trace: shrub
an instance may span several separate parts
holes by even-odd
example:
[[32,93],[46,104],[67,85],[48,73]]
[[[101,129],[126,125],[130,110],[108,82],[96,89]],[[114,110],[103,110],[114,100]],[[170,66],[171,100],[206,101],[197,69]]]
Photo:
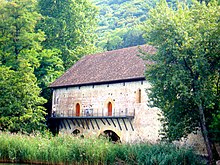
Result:
[[156,164],[160,165],[175,164],[194,164],[194,165],[203,163],[201,159],[192,149],[186,148],[179,148],[174,145],[170,144],[155,144],[153,145],[145,143],[133,144],[124,144],[118,143],[114,144],[105,139],[89,138],[84,138],[84,139],[71,136],[72,135],[60,135],[54,137],[50,135],[41,135],[39,134],[31,135],[13,134],[7,133],[0,133],[0,161],[23,162],[33,163],[56,164],[126,164]]

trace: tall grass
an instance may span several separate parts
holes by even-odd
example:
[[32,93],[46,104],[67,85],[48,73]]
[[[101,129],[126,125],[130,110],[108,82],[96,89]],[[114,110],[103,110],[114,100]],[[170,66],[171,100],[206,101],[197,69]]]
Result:
[[153,145],[145,143],[135,144],[114,144],[104,139],[98,139],[94,138],[86,139],[78,138],[68,135],[61,135],[54,137],[47,135],[48,136],[37,135],[27,136],[27,135],[4,133],[0,133],[0,161],[5,162],[35,163],[54,164],[134,164],[165,165],[169,164],[173,165],[180,164],[186,165],[191,164],[203,164],[202,160],[191,149],[183,148],[179,148],[171,144],[157,144]]

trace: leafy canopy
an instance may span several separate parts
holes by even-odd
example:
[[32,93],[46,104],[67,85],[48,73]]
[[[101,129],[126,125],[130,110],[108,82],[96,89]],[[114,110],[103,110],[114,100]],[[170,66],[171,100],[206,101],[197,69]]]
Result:
[[219,21],[220,15],[220,8],[215,0],[207,5],[203,3],[193,2],[190,8],[184,4],[178,4],[176,9],[169,8],[165,1],[161,1],[155,9],[151,10],[149,18],[146,22],[145,26],[146,38],[149,43],[157,48],[157,52],[154,56],[146,55],[146,58],[155,61],[153,65],[147,66],[146,79],[152,84],[152,88],[149,91],[150,99],[153,103],[153,106],[159,107],[163,115],[161,119],[163,123],[162,135],[170,140],[177,140],[188,135],[188,134],[197,130],[201,124],[202,120],[199,108],[203,110],[205,120],[204,124],[208,124],[208,129],[211,137],[218,137],[213,132],[218,130],[219,120],[212,118],[219,118],[220,108],[220,51],[220,25]]
[[55,48],[60,50],[62,60],[64,64],[65,69],[67,69],[71,66],[77,61],[84,55],[92,53],[96,50],[94,46],[96,21],[97,9],[90,3],[86,0],[56,0],[58,1],[50,0],[39,0],[38,8],[40,13],[42,14],[43,18],[39,24],[38,23],[38,28],[43,30],[46,35],[46,39],[43,43],[43,46],[48,49]]
[[[143,37],[144,32],[142,28],[144,23],[148,18],[148,13],[150,9],[154,7],[159,0],[90,0],[99,8],[98,23],[98,27],[96,31],[98,38],[96,45],[104,50],[113,50],[133,46],[145,44],[146,42]],[[167,0],[169,6],[176,7],[177,1],[175,0]],[[191,4],[191,0],[185,0],[186,4]]]
[[30,133],[36,130],[43,130],[45,127],[44,123],[45,121],[44,114],[45,116],[45,109],[41,105],[46,102],[45,98],[39,97],[40,92],[40,88],[36,84],[37,79],[33,73],[33,69],[27,66],[28,64],[25,60],[18,63],[20,64],[19,70],[16,71],[12,70],[8,67],[0,66],[0,130],[8,130],[12,132],[21,132]]
[[48,99],[49,97],[47,93],[49,93],[46,87],[60,75],[63,70],[62,61],[59,57],[59,51],[55,49],[43,49],[42,43],[45,39],[44,31],[36,30],[36,25],[43,17],[37,12],[36,8],[37,2],[33,0],[19,0],[7,1],[1,0],[0,7],[0,66],[1,70],[0,83],[1,92],[0,101],[1,106],[0,111],[0,129],[3,130],[7,129],[11,131],[18,131],[29,132],[43,128],[45,113],[45,109],[41,106],[46,103],[46,100],[41,97],[42,95]]

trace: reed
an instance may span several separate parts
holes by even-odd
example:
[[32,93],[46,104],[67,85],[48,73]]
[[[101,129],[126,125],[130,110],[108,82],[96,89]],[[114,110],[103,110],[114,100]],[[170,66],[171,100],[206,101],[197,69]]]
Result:
[[84,138],[84,139],[63,134],[58,136],[53,137],[49,134],[45,135],[37,134],[32,135],[28,135],[5,133],[0,133],[0,161],[5,162],[35,163],[52,164],[148,164],[160,165],[175,164],[204,164],[200,157],[191,149],[182,147],[183,148],[179,148],[171,144],[155,144],[153,145],[145,143],[133,144],[122,144],[120,143],[114,144],[105,139],[89,138],[90,139]]

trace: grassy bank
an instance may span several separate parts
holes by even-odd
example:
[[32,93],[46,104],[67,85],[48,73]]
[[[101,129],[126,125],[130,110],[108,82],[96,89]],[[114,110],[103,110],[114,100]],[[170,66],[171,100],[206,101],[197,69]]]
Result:
[[152,145],[144,143],[140,144],[114,144],[103,139],[98,139],[94,138],[88,139],[84,139],[73,137],[69,135],[61,135],[56,137],[48,136],[34,135],[36,136],[27,136],[19,134],[1,133],[0,136],[0,161],[5,162],[16,162],[58,164],[113,164],[117,163],[126,164],[158,164],[162,165],[173,164],[202,164],[201,160],[192,150],[184,148],[178,148],[172,145],[168,144],[162,144]]

